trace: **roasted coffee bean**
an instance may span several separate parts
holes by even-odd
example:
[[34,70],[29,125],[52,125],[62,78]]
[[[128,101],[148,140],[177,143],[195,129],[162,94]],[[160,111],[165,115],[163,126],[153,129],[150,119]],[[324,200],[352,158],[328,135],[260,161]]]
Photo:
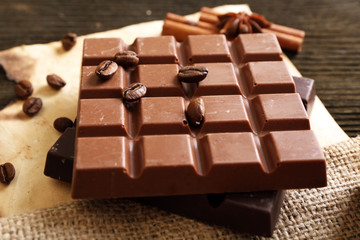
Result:
[[11,182],[14,179],[15,175],[15,169],[12,163],[7,162],[7,163],[0,165],[0,182],[7,184]]
[[67,51],[74,47],[74,46],[76,43],[77,38],[77,34],[73,33],[69,33],[64,36],[65,37],[61,40],[63,48],[63,49]]
[[203,99],[199,97],[192,100],[190,102],[186,110],[186,115],[189,123],[194,126],[198,126],[201,125],[204,119],[205,112],[205,108],[204,104]]
[[21,99],[27,99],[33,92],[33,88],[31,82],[27,80],[23,80],[19,82],[14,86],[14,88],[15,94]]
[[102,61],[97,67],[95,71],[95,72],[100,79],[103,80],[107,80],[111,78],[116,72],[118,68],[118,66],[116,62],[109,60],[104,60],[106,61]]
[[65,86],[66,84],[66,82],[59,76],[55,74],[49,74],[51,75],[47,75],[46,80],[47,78],[48,85],[55,89],[57,89],[57,90]]
[[124,52],[120,52],[116,53],[114,61],[119,65],[125,68],[129,68],[134,67],[139,63],[139,59],[136,54],[135,52],[131,51],[122,51]]
[[32,116],[38,113],[42,107],[42,100],[39,98],[31,97],[26,100],[23,105],[23,112],[28,115],[31,116]]
[[206,67],[200,66],[185,66],[180,69],[178,73],[178,78],[181,82],[190,83],[195,83],[201,81],[205,79],[208,73],[208,69]]
[[53,125],[56,130],[58,130],[58,131],[63,133],[66,129],[66,128],[71,127],[75,126],[74,125],[74,123],[69,118],[63,117],[59,117],[61,118],[57,118],[54,122]]
[[145,96],[147,90],[145,86],[146,85],[144,85],[140,83],[134,83],[130,85],[125,89],[123,91],[123,99],[126,101],[131,102],[135,102],[139,100],[140,100],[141,97]]

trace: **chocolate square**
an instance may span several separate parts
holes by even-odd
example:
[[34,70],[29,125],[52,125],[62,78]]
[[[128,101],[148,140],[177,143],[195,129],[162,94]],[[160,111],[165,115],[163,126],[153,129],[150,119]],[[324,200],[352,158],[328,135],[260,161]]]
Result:
[[186,118],[185,113],[185,105],[184,101],[182,97],[159,97],[155,98],[142,98],[140,103],[138,124],[139,130],[137,131],[137,135],[162,134],[170,134],[189,133],[189,129]]
[[117,98],[122,96],[122,91],[126,85],[127,80],[126,79],[126,74],[123,68],[119,67],[115,74],[111,78],[105,81],[100,79],[95,72],[96,66],[86,66],[82,67],[80,91],[80,98],[103,98],[110,97]]
[[189,35],[182,45],[186,53],[188,63],[196,63],[217,62],[230,62],[232,61],[228,45],[226,39],[224,35]]
[[79,103],[77,128],[78,126],[78,137],[107,136],[116,136],[114,135],[128,136],[128,113],[123,104],[122,99],[118,98],[111,98],[107,99],[81,99]]
[[248,95],[270,93],[288,93],[295,92],[295,84],[284,62],[282,61],[274,61],[270,62],[266,61],[264,62],[251,62],[246,64],[240,69],[241,73],[241,79],[245,84],[246,91]]
[[199,82],[197,86],[194,91],[194,96],[198,96],[228,94],[241,94],[239,83],[232,63],[203,63],[201,64],[195,64],[195,66],[205,66],[208,70],[208,74],[205,80]]
[[185,93],[180,82],[177,77],[178,72],[179,68],[177,64],[152,64],[150,65],[139,65],[136,70],[134,77],[134,81],[142,83],[146,86],[147,90],[146,97],[166,96],[181,96],[185,97]]
[[131,47],[132,50],[134,50],[139,58],[139,64],[168,64],[179,63],[179,60],[176,45],[176,39],[172,36],[162,36],[160,37],[137,38]]
[[270,131],[291,130],[306,129],[310,129],[310,125],[307,113],[303,107],[301,99],[298,93],[290,94],[268,94],[258,95],[250,101],[250,105],[254,112],[256,119],[258,131]]
[[[91,189],[93,190],[90,197],[107,196],[114,193],[114,175],[131,175],[129,163],[127,160],[129,156],[129,143],[126,137],[113,136],[109,137],[82,137],[77,139],[77,147],[75,151],[75,163],[77,170],[74,174],[74,178],[83,178],[88,180],[86,186],[82,185],[78,188],[79,194],[85,194]],[[74,185],[78,184],[76,181]]]
[[274,181],[284,178],[285,171],[291,171],[292,173],[291,177],[302,178],[310,187],[312,182],[321,182],[326,186],[326,180],[320,177],[322,175],[326,175],[326,168],[325,163],[323,160],[323,152],[317,140],[314,132],[310,131],[298,130],[300,131],[283,131],[271,132],[263,137],[264,146],[266,146],[266,150],[269,155],[269,159],[271,159],[272,170],[274,173]]
[[243,97],[240,95],[219,95],[215,96],[204,96],[203,98],[206,111],[203,124],[201,128],[200,132],[204,134],[208,133],[223,132],[237,132],[250,131],[252,130],[244,103]]
[[274,34],[263,33],[259,34],[239,34],[237,38],[234,41],[235,48],[238,54],[239,58],[239,62],[244,63],[251,61],[277,61],[282,60],[282,51],[278,42]]
[[95,66],[99,64],[101,62],[105,60],[113,60],[115,56],[115,54],[119,52],[124,50],[125,46],[124,42],[119,38],[90,38],[88,39],[84,39],[83,54],[83,66],[91,65]]

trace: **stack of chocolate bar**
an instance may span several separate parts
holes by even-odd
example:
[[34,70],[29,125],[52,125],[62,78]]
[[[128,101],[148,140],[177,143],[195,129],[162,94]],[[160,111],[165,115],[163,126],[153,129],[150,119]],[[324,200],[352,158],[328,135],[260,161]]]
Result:
[[[97,198],[136,197],[139,201],[149,203],[174,212],[216,224],[229,226],[241,231],[268,236],[272,234],[282,204],[284,189],[326,187],[326,171],[325,158],[314,134],[310,128],[309,119],[303,104],[310,108],[314,97],[313,84],[310,79],[296,78],[296,85],[282,58],[282,52],[275,35],[266,33],[240,35],[230,42],[222,34],[190,35],[181,44],[172,36],[137,38],[132,45],[126,45],[120,38],[100,39],[85,39],[83,61],[76,128],[68,128],[48,153],[45,170],[47,176],[72,183],[72,197],[77,198]],[[138,58],[138,65],[128,67],[120,64],[111,76],[104,79],[98,72],[100,65],[110,69],[116,56],[130,52]],[[147,88],[146,95],[135,101],[128,101],[124,94],[134,83]],[[199,104],[194,108],[202,117],[194,122],[190,108],[194,102]],[[182,74],[191,74],[193,81],[184,81]],[[201,79],[194,77],[200,73]]]

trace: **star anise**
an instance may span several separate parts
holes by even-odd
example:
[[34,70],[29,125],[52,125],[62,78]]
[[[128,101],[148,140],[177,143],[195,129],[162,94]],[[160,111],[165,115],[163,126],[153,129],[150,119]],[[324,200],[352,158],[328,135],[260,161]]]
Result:
[[248,14],[244,12],[240,12],[238,13],[228,13],[218,16],[220,22],[217,26],[222,34],[225,34],[228,39],[231,40],[235,38],[238,34],[253,33],[261,33],[263,28],[269,27],[272,23],[268,21],[265,17],[259,14],[254,13],[252,14]]

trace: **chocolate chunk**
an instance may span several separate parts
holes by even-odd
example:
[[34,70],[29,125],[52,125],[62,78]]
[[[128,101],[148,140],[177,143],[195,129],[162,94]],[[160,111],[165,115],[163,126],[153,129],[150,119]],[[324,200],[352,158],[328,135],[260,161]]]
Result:
[[64,132],[67,128],[75,126],[74,125],[74,123],[68,118],[64,117],[60,117],[55,120],[53,124],[54,128],[60,132]]
[[310,113],[312,109],[315,99],[316,94],[315,85],[315,81],[312,79],[303,77],[299,77],[293,76],[293,80],[294,80],[296,86],[296,90],[300,95],[301,98],[304,106],[308,113]]
[[21,81],[17,83],[14,87],[14,90],[19,99],[27,99],[33,92],[33,88],[31,82],[27,80],[21,80]]
[[73,33],[69,33],[64,36],[64,37],[61,41],[63,48],[63,49],[67,51],[74,47],[76,43],[77,39],[77,34]]
[[67,128],[64,132],[48,152],[47,155],[45,167],[44,172],[45,175],[50,177],[56,179],[67,182],[71,182],[72,178],[73,164],[74,158],[75,140],[76,128]]
[[111,78],[116,72],[118,68],[118,65],[114,62],[110,60],[106,60],[102,62],[97,66],[97,67],[95,71],[96,75],[102,80],[107,80]]
[[66,82],[59,76],[55,74],[50,74],[49,76],[48,74],[46,78],[49,85],[50,86],[55,89],[60,89],[66,85]]
[[23,112],[29,116],[33,116],[35,115],[41,110],[42,106],[42,102],[41,98],[31,97],[26,100],[23,105]]
[[0,165],[0,182],[5,183],[3,184],[8,184],[14,179],[15,175],[15,169],[12,163],[7,162],[7,163]]

